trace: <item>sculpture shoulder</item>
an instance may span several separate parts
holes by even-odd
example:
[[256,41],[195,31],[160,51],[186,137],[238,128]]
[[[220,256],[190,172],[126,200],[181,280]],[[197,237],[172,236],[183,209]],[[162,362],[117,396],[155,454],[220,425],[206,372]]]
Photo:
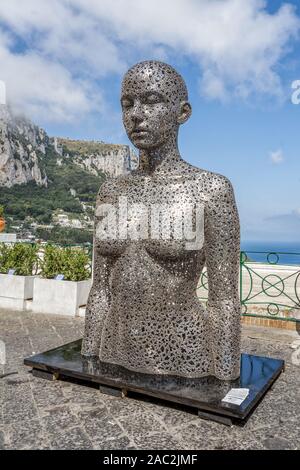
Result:
[[123,186],[127,183],[128,179],[128,175],[120,175],[122,176],[112,177],[108,177],[101,185],[98,192],[97,197],[97,202],[102,200],[102,202],[106,199],[111,197],[111,196],[116,194],[121,188]]
[[215,196],[217,196],[233,194],[233,190],[232,185],[229,179],[223,175],[216,173],[187,164],[184,170],[184,178],[186,178],[190,181],[191,187],[196,188],[196,192],[200,193],[201,197],[208,200]]
[[199,182],[200,187],[202,187],[208,195],[228,195],[233,194],[233,189],[231,181],[227,177],[223,175],[205,170],[202,170],[199,174],[197,178]]
[[181,176],[184,178],[188,178],[191,182],[195,182],[197,187],[205,194],[226,194],[234,192],[230,180],[226,176],[203,169],[196,167],[185,161],[180,169]]

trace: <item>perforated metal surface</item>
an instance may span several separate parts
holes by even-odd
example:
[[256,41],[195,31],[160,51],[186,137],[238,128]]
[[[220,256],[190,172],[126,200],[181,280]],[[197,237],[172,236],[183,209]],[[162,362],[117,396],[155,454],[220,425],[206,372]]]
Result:
[[[82,355],[99,357],[101,361],[121,365],[131,370],[154,374],[178,375],[184,377],[201,377],[211,375],[228,380],[238,378],[240,369],[240,307],[238,289],[239,257],[239,220],[231,183],[224,176],[194,167],[182,159],[177,144],[179,126],[187,120],[191,113],[186,87],[180,75],[168,65],[160,62],[148,61],[136,65],[128,71],[123,80],[121,100],[124,126],[131,141],[140,150],[140,164],[138,169],[129,175],[107,180],[100,188],[96,205],[94,251],[94,279],[88,302]],[[205,262],[208,270],[209,294],[207,309],[199,302],[196,293],[197,284]]]

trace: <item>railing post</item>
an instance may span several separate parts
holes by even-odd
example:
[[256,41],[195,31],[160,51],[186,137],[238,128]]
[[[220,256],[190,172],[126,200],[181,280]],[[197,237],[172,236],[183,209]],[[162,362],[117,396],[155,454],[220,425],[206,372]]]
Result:
[[242,274],[243,258],[243,253],[244,252],[240,251],[240,274],[239,272],[240,280],[240,302],[242,306],[242,276],[243,278]]

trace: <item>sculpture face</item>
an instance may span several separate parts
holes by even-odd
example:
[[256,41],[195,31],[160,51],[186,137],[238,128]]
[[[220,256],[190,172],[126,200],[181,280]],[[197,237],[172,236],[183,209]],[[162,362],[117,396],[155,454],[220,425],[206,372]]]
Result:
[[168,142],[177,139],[178,129],[179,125],[186,120],[184,114],[186,106],[190,111],[190,106],[187,102],[187,92],[185,84],[181,77],[176,71],[166,64],[148,61],[137,65],[128,71],[124,78],[122,85],[121,102],[123,114],[123,121],[128,137],[135,146],[140,149],[153,149],[158,148]]

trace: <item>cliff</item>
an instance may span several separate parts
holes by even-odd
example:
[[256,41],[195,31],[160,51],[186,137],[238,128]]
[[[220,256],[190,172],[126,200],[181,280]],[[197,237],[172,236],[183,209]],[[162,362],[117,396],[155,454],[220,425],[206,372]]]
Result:
[[47,176],[43,170],[40,163],[43,157],[46,153],[46,149],[49,144],[49,139],[45,131],[32,123],[26,118],[13,116],[10,110],[7,106],[2,104],[0,107],[0,186],[11,187],[14,185],[27,183],[33,181],[40,186],[47,186]]
[[65,158],[72,158],[73,162],[80,166],[84,169],[95,175],[104,174],[115,177],[129,172],[137,168],[138,164],[138,158],[130,148],[128,145],[109,144],[99,141],[74,140],[69,139],[57,138],[55,142],[55,146],[58,152]]

